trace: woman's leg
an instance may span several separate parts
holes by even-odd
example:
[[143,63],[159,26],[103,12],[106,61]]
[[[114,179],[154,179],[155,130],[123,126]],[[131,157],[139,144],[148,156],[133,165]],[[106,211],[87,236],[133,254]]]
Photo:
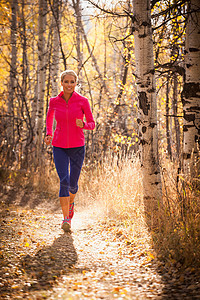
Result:
[[71,205],[74,201],[74,199],[78,190],[78,182],[82,167],[84,159],[85,151],[85,147],[83,146],[84,147],[79,147],[71,149],[72,150],[70,153],[70,172],[69,187],[70,203]]
[[69,192],[70,196],[70,204],[74,203],[74,199],[76,195],[77,194],[71,194],[73,193]]
[[69,211],[70,201],[70,197],[60,197],[60,203],[62,210],[64,219],[69,219]]
[[60,179],[60,192],[59,190],[60,203],[62,210],[63,214],[65,220],[69,218],[69,205],[70,201],[69,190],[69,158],[67,154],[67,149],[57,147],[53,147],[54,160],[57,172]]

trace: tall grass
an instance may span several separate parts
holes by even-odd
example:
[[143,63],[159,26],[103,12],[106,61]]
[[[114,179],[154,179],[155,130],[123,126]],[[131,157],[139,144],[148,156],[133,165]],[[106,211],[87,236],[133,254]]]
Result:
[[199,179],[183,174],[178,174],[175,163],[170,162],[169,160],[165,159],[163,165],[164,165],[163,172],[163,196],[164,204],[162,218],[162,225],[157,232],[152,232],[154,244],[161,255],[172,262],[177,263],[177,262],[185,266],[200,266],[200,185],[197,183]]
[[[200,267],[200,192],[199,175],[195,178],[190,178],[183,175],[178,175],[176,165],[168,160],[163,158],[162,163],[163,199],[163,205],[161,215],[159,211],[156,217],[159,219],[158,228],[147,228],[152,237],[152,243],[159,256],[173,263],[178,263],[185,266],[195,265]],[[132,233],[143,234],[145,226],[145,209],[142,197],[142,177],[139,159],[135,156],[128,158],[124,158],[110,155],[101,163],[97,163],[93,167],[85,165],[82,170],[79,183],[79,190],[75,200],[79,206],[92,206],[96,205],[99,209],[99,213],[103,221],[116,220],[120,224],[132,228]],[[58,197],[59,185],[59,180],[53,164],[47,166],[45,170],[51,170],[48,174],[41,176],[41,174],[27,174],[23,177],[21,173],[19,175],[23,187],[29,185],[31,188],[40,193],[46,191],[56,199]],[[19,185],[18,177],[15,172],[14,175],[9,174],[3,179],[4,183],[12,181]]]
[[141,211],[143,210],[142,197],[142,182],[140,170],[140,166],[138,158],[134,156],[130,159],[126,158],[120,159],[117,156],[113,157],[111,156],[106,158],[102,164],[98,164],[93,168],[91,169],[86,166],[83,170],[80,180],[79,198],[82,203],[101,203],[104,209],[102,218],[116,219],[120,221],[131,220],[136,220],[142,216]]
[[[163,189],[163,204],[162,211],[158,210],[156,218],[159,219],[157,228],[148,228],[152,238],[153,245],[159,256],[173,263],[178,263],[185,266],[196,265],[200,265],[200,191],[195,179],[178,176],[176,165],[165,158],[163,161],[162,173]],[[125,224],[134,228],[137,233],[142,232],[144,228],[145,219],[144,206],[142,199],[142,177],[139,160],[136,155],[131,158],[124,158],[120,160],[116,157],[109,157],[101,164],[96,165],[94,168],[85,167],[82,172],[78,197],[79,202],[85,205],[94,205],[98,202],[103,205],[102,219],[118,220]]]

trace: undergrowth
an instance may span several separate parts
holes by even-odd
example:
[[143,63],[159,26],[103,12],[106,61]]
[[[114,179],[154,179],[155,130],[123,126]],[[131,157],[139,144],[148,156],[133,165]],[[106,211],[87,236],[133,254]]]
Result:
[[163,198],[164,204],[162,218],[162,226],[155,232],[152,231],[153,240],[158,252],[161,252],[163,257],[173,263],[177,263],[182,266],[189,267],[195,266],[200,268],[200,185],[197,184],[199,175],[192,178],[183,174],[178,174],[175,164],[166,159],[164,162],[163,175]]
[[[166,159],[163,162],[162,174],[163,188],[163,208],[153,217],[158,219],[158,228],[147,228],[152,237],[153,246],[157,252],[159,257],[173,264],[177,264],[184,267],[195,266],[200,266],[200,186],[196,184],[196,178],[191,179],[183,175],[178,174],[175,164]],[[108,157],[103,164],[99,164],[93,169],[85,167],[82,173],[79,192],[79,200],[86,204],[90,201],[95,203],[97,201],[103,204],[102,219],[120,220],[123,224],[132,228],[137,234],[142,233],[146,219],[145,212],[145,208],[142,199],[142,177],[139,160],[135,155],[132,158],[119,160],[117,157],[112,158]]]
[[[157,228],[148,228],[149,233],[151,234],[153,246],[159,257],[173,264],[178,264],[185,267],[191,266],[200,267],[200,188],[197,180],[178,175],[173,163],[167,160],[163,162],[162,174],[163,188],[163,207],[161,213],[156,216],[159,220]],[[145,227],[145,210],[142,198],[142,177],[139,160],[136,155],[129,159],[110,156],[105,159],[103,163],[97,163],[94,167],[84,165],[80,178],[79,185],[79,190],[75,201],[81,206],[90,206],[100,204],[99,212],[102,216],[102,220],[118,220],[123,226],[131,228],[132,234],[141,234]],[[15,185],[32,189],[40,193],[47,193],[57,197],[59,189],[59,181],[53,164],[45,167],[45,171],[35,174],[31,172],[11,171],[1,169],[0,176],[1,186]]]

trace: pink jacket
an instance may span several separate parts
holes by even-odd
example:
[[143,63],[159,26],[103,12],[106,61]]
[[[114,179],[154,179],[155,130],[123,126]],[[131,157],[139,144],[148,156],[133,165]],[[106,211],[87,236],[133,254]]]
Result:
[[[53,146],[64,148],[70,148],[84,146],[85,140],[83,130],[84,129],[91,130],[95,129],[95,124],[89,104],[88,99],[74,91],[67,104],[63,98],[62,99],[63,91],[56,97],[51,98],[49,104],[46,121],[46,134],[53,136],[52,142]],[[76,125],[76,119],[83,119],[85,114],[86,120],[82,129]],[[54,115],[56,122],[56,127],[55,131],[53,135],[53,125]]]

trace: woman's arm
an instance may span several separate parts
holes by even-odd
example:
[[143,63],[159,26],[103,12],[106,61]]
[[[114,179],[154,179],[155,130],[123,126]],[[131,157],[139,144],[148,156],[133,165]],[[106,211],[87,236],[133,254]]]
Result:
[[91,110],[90,105],[88,99],[85,98],[85,100],[83,110],[85,115],[86,121],[87,122],[83,122],[84,126],[83,125],[83,129],[89,130],[93,130],[95,128],[95,124]]

